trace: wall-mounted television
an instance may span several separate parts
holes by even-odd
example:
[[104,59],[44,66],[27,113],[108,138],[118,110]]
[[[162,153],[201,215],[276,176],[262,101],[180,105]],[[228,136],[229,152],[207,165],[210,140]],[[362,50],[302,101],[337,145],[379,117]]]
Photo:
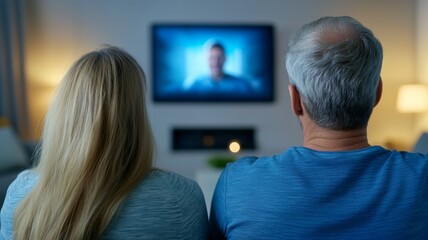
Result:
[[274,34],[272,25],[264,24],[162,24],[153,24],[151,31],[152,38],[153,72],[153,97],[155,102],[271,102],[274,98]]

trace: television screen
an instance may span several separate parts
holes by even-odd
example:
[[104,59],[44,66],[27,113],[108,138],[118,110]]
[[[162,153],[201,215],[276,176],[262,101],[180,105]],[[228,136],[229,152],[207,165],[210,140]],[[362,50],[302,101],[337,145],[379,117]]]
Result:
[[153,60],[153,96],[155,102],[266,102],[273,101],[274,96],[273,47],[273,27],[269,25],[223,25],[155,24],[152,26]]

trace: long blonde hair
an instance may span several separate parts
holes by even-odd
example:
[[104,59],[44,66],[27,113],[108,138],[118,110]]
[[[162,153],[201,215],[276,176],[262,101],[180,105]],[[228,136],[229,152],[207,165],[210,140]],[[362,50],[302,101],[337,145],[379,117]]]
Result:
[[14,223],[14,239],[99,239],[126,196],[151,170],[154,150],[154,143],[145,105],[145,79],[144,72],[132,56],[117,47],[106,47],[99,50],[88,53],[75,62],[63,79],[47,114],[42,137],[42,145],[39,164],[33,169],[39,177],[36,185],[17,208]]

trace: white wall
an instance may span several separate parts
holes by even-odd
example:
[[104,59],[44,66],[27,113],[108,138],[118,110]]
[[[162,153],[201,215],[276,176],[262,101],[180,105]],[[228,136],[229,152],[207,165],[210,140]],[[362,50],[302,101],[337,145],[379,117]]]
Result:
[[150,41],[149,28],[153,22],[171,22],[272,23],[276,30],[275,55],[276,98],[274,103],[248,104],[156,104],[149,100],[148,107],[158,145],[158,166],[176,171],[190,177],[194,177],[195,170],[206,166],[205,160],[213,153],[175,153],[170,150],[170,132],[174,126],[254,126],[257,131],[257,143],[260,148],[257,152],[247,152],[243,154],[269,154],[282,151],[291,145],[301,144],[301,136],[299,126],[290,110],[287,89],[287,79],[283,64],[287,41],[291,33],[303,24],[325,15],[351,15],[373,30],[383,44],[385,53],[383,73],[384,89],[384,98],[375,111],[369,127],[370,141],[374,144],[384,144],[388,141],[398,139],[407,143],[413,141],[413,118],[398,114],[395,109],[396,90],[400,84],[412,81],[415,77],[415,55],[414,50],[415,34],[414,25],[415,5],[414,1],[390,0],[323,0],[233,0],[202,1],[198,0],[121,0],[66,1],[50,0],[28,0],[26,7],[26,58],[32,128],[37,139],[40,131],[40,123],[47,106],[51,92],[71,62],[83,53],[97,47],[103,42],[123,47],[136,57],[145,70],[150,82],[151,76]]
[[[416,78],[415,80],[419,83],[428,84],[428,24],[428,14],[425,13],[428,11],[428,1],[424,0],[417,0],[416,3],[416,49],[417,49],[416,53],[417,65]],[[423,131],[428,132],[428,113],[426,114],[421,114],[417,115],[416,126],[416,131],[421,132]]]
[[417,60],[417,81],[423,83],[428,83],[428,27],[427,22],[428,24],[428,14],[425,13],[428,11],[428,1],[424,0],[416,0],[416,21],[415,25],[416,27],[416,42],[417,52],[416,56]]

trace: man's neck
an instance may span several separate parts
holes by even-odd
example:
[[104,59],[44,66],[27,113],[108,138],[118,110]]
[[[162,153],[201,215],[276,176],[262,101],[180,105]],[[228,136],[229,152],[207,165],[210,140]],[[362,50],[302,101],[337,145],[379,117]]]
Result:
[[342,131],[343,130],[335,130],[322,128],[311,123],[311,126],[307,126],[303,128],[303,146],[312,149],[322,151],[346,151],[359,149],[369,147],[370,145],[367,138],[367,129],[363,128],[359,129]]
[[216,81],[219,81],[223,79],[224,77],[224,73],[223,72],[218,74],[213,75],[212,73],[211,78],[212,79]]

